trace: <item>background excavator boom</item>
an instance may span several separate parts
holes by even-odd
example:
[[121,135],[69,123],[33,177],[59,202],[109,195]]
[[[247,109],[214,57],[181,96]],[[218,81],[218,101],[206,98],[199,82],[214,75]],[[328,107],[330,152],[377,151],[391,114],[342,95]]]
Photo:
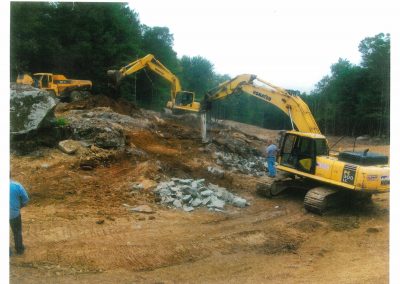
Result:
[[198,112],[200,108],[200,104],[194,101],[195,99],[195,94],[192,92],[182,90],[181,84],[178,78],[166,67],[151,54],[149,54],[141,58],[136,60],[123,67],[118,70],[108,70],[107,73],[110,79],[113,86],[118,86],[123,78],[141,70],[146,68],[152,71],[160,76],[169,82],[171,86],[170,100],[167,104],[167,107],[171,109],[178,109],[186,111],[191,111]]

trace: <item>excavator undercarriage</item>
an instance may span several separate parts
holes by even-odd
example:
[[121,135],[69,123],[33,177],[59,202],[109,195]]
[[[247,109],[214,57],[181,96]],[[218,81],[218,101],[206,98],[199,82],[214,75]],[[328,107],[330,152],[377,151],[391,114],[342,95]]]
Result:
[[297,177],[283,173],[279,173],[275,179],[264,180],[258,184],[256,188],[257,193],[268,198],[273,198],[279,195],[283,192],[291,189],[305,191],[305,195],[303,203],[304,208],[308,211],[322,215],[331,209],[338,208],[342,206],[348,206],[361,202],[370,202],[372,197],[372,193],[366,192],[356,192],[349,190],[343,190],[342,188],[331,186],[313,181],[313,180]]

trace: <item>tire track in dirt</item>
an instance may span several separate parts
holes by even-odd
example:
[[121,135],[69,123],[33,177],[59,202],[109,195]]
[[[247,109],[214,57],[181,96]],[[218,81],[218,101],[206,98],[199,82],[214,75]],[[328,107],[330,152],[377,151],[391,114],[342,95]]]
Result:
[[123,268],[137,271],[148,270],[195,261],[209,256],[216,252],[227,254],[233,253],[238,250],[257,251],[261,253],[267,253],[288,252],[281,248],[286,245],[278,240],[285,239],[295,243],[298,236],[282,235],[279,229],[270,229],[275,226],[273,221],[286,215],[286,210],[265,210],[253,212],[249,211],[244,215],[236,213],[228,214],[223,217],[204,212],[211,221],[209,222],[200,221],[199,216],[189,217],[183,213],[174,213],[183,217],[172,224],[162,217],[157,218],[158,221],[146,222],[137,221],[133,219],[123,218],[101,225],[96,224],[94,219],[86,218],[70,222],[57,217],[48,227],[43,223],[30,223],[25,226],[24,238],[30,252],[20,261],[27,263],[56,262],[64,266],[78,268],[83,265],[90,270]]

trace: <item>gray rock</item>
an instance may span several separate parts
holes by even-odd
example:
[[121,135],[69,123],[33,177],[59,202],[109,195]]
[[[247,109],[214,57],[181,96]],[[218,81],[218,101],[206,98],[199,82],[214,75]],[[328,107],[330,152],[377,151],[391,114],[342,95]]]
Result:
[[176,200],[175,199],[169,196],[163,196],[161,200],[161,203],[168,204],[174,204],[172,203]]
[[224,171],[222,169],[214,167],[209,166],[208,168],[208,172],[209,172],[214,175],[218,177],[223,177],[224,175]]
[[176,199],[173,201],[173,206],[177,208],[182,208],[182,204],[180,200]]
[[220,187],[217,185],[210,183],[208,185],[208,188],[214,191],[216,191],[222,188],[224,189],[226,188]]
[[202,192],[203,191],[208,190],[208,188],[204,186],[198,188],[198,192]]
[[192,196],[190,195],[185,195],[182,197],[182,201],[186,203],[190,202],[191,199],[192,201]]
[[152,208],[150,206],[146,205],[140,205],[129,209],[130,211],[142,213],[152,213],[154,212]]
[[154,192],[159,195],[162,204],[167,204],[176,208],[182,209],[186,211],[190,210],[191,211],[198,207],[206,206],[214,211],[223,210],[226,203],[230,203],[238,207],[244,207],[248,204],[246,200],[231,193],[223,187],[214,184],[204,185],[204,180],[195,180],[174,178],[171,182],[160,182]]
[[191,187],[193,188],[197,188],[205,186],[204,185],[205,179],[197,179],[199,180],[195,180],[191,183]]
[[171,191],[167,188],[161,188],[158,192],[158,193],[161,197],[165,196],[169,196],[171,195]]
[[235,196],[224,188],[220,188],[216,191],[215,195],[221,199],[228,203],[232,203]]
[[194,210],[195,209],[191,206],[187,206],[185,205],[184,204],[183,209],[185,212],[190,212]]
[[180,184],[188,185],[192,185],[191,184],[193,180],[191,179],[179,179],[176,181]]
[[172,186],[171,188],[170,186],[170,190],[174,192],[179,192],[181,190],[180,187],[176,186]]
[[168,182],[160,182],[157,186],[156,188],[157,190],[163,188],[170,188],[170,187],[175,185],[176,184],[172,181]]
[[203,204],[201,205],[205,205],[204,206],[208,204],[210,202],[211,198],[212,197],[205,197],[207,198],[203,199],[201,203]]
[[205,197],[213,195],[215,193],[213,191],[208,189],[208,190],[203,191],[199,194],[201,194],[201,196]]
[[54,109],[59,100],[48,92],[40,90],[35,88],[19,89],[16,87],[10,91],[10,129],[11,135],[18,134],[24,134],[38,129],[44,127],[50,127],[54,118]]
[[232,204],[237,207],[243,208],[247,205],[247,201],[244,199],[240,197],[237,197],[237,196],[232,200]]
[[202,203],[202,199],[198,198],[196,198],[192,200],[191,203],[191,204],[193,207],[197,207],[201,205]]
[[214,196],[212,196],[210,201],[210,205],[209,203],[208,207],[218,208],[219,209],[223,209],[225,205],[225,202],[222,200],[221,200]]
[[191,186],[187,185],[179,185],[180,190],[185,193],[187,192],[191,192],[192,188]]
[[75,153],[77,153],[76,152],[80,146],[80,142],[72,140],[63,140],[65,141],[60,141],[58,144],[58,148],[63,152],[67,154],[71,155]]
[[141,183],[136,183],[132,184],[131,188],[134,190],[142,190],[144,189],[144,185]]

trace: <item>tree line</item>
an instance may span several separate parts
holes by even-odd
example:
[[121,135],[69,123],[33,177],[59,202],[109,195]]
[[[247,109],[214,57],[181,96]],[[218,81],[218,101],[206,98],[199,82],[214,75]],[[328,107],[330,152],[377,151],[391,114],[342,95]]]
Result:
[[[195,92],[197,100],[201,100],[207,90],[230,78],[226,75],[216,74],[212,63],[204,57],[198,56],[193,57],[185,56],[179,58],[173,48],[174,38],[168,27],[150,27],[140,22],[138,14],[125,3],[43,2],[11,2],[11,53],[10,64],[11,80],[15,81],[17,74],[21,72],[47,72],[63,74],[71,78],[92,80],[95,94],[116,95],[108,86],[107,69],[117,69],[147,54],[151,53],[180,79],[183,89]],[[390,72],[390,34],[379,34],[361,41],[359,47],[362,57],[360,65],[351,64],[347,59],[341,59],[331,66],[331,74],[324,77],[316,84],[315,89],[308,94],[293,90],[289,92],[300,95],[309,105],[323,133],[339,135],[355,135],[366,134],[382,136],[389,136]],[[254,97],[238,94],[214,104],[213,115],[218,118],[229,119],[273,129],[290,129],[289,118],[274,106],[261,103]],[[143,107],[161,111],[169,97],[170,84],[151,72],[143,70],[124,79],[117,94]]]
[[170,86],[168,82],[151,72],[144,70],[139,72],[134,76],[129,76],[124,79],[118,94],[108,87],[107,69],[118,69],[139,58],[151,53],[180,79],[184,89],[196,92],[199,96],[214,85],[218,75],[214,73],[212,63],[201,56],[192,57],[186,56],[179,58],[173,48],[174,38],[167,27],[149,27],[141,23],[137,13],[129,7],[127,3],[95,3],[73,2],[11,2],[11,36],[10,40],[11,50],[10,68],[11,80],[15,81],[17,74],[23,72],[46,72],[63,74],[70,78],[93,80],[93,93],[100,94],[113,95],[117,94],[135,102],[144,107],[148,107],[158,110],[165,106],[170,94]]

